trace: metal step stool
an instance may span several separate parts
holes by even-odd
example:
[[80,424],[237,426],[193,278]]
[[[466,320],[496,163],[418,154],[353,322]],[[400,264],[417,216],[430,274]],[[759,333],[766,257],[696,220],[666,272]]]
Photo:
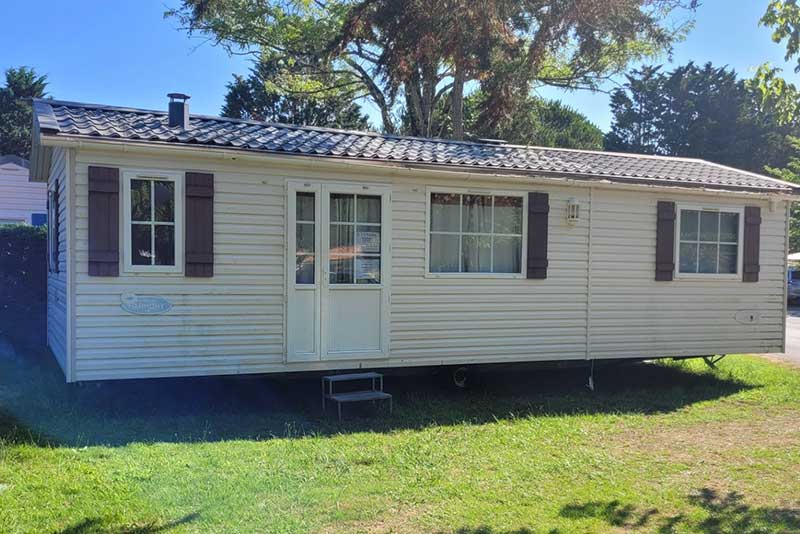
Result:
[[[339,421],[342,421],[341,409],[342,403],[355,402],[385,400],[389,400],[389,413],[392,414],[392,395],[383,391],[383,375],[375,372],[366,372],[364,373],[355,373],[325,376],[322,379],[322,407],[324,412],[326,408],[326,400],[330,400],[337,403]],[[340,393],[334,392],[334,384],[337,383],[354,381],[371,380],[371,389]]]

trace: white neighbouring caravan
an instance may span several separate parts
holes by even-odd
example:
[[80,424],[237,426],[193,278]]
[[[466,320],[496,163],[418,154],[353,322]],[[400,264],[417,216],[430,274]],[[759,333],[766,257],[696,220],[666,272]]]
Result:
[[784,350],[788,210],[799,191],[796,185],[698,160],[415,138],[189,115],[183,97],[176,95],[167,112],[44,100],[34,101],[32,180],[47,182],[54,199],[48,284],[48,342],[68,381],[481,363],[672,357]]

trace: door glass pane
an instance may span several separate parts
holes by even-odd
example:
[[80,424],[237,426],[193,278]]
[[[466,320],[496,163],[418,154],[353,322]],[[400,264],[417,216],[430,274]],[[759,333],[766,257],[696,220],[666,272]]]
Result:
[[724,274],[735,274],[737,271],[738,249],[737,245],[720,245],[719,254],[719,273]]
[[148,224],[131,224],[131,256],[133,265],[152,265],[151,259],[152,255],[151,250],[151,232],[152,226]]
[[459,272],[460,259],[459,256],[459,242],[460,238],[458,235],[438,234],[431,234],[430,239],[430,272]]
[[315,251],[315,227],[314,223],[296,223],[296,253],[309,253],[313,254]]
[[463,222],[462,231],[472,233],[490,233],[492,226],[492,197],[483,195],[463,195]]
[[296,284],[314,284],[315,272],[315,256],[306,254],[296,255]]
[[698,247],[697,243],[680,243],[680,263],[679,270],[683,273],[697,273],[697,261]]
[[500,273],[521,273],[521,237],[514,237],[494,236],[493,261],[493,272]]
[[365,196],[359,195],[357,198],[357,222],[375,223],[380,224],[381,222],[381,196]]
[[356,259],[356,274],[355,272],[356,283],[361,284],[380,284],[381,268],[381,261],[380,257],[374,257],[358,256]]
[[462,237],[462,272],[491,272],[491,236],[472,236],[466,235]]
[[330,255],[351,255],[354,253],[353,246],[353,238],[354,226],[348,225],[332,224],[330,226]]
[[698,220],[699,212],[695,210],[681,210],[680,228],[681,226],[680,235],[680,239],[685,240],[696,241],[698,238]]
[[494,233],[509,234],[522,234],[522,225],[523,213],[522,206],[523,202],[521,197],[510,197],[498,196],[494,198]]
[[354,257],[350,256],[332,256],[330,260],[330,284],[353,284],[353,271]]
[[355,248],[355,253],[366,254],[380,254],[381,250],[381,227],[377,226],[357,225],[356,229]]
[[[718,244],[712,244],[700,243],[699,254],[698,272],[703,273],[717,273],[717,262]],[[701,216],[701,234],[702,232],[702,218]]]
[[720,242],[738,242],[739,213],[720,213]]
[[700,241],[712,241],[716,242],[718,240],[719,220],[719,212],[714,212],[702,211],[700,217]]
[[153,182],[154,194],[154,211],[155,221],[164,222],[174,222],[174,204],[175,200],[174,187],[174,182],[170,181],[160,180]]
[[175,245],[174,234],[175,228],[171,225],[155,225],[155,265],[175,265]]
[[133,221],[151,221],[151,189],[150,191],[151,182],[147,180],[131,180],[131,216]]
[[437,231],[456,232],[460,231],[460,195],[456,194],[445,194],[435,193],[431,195],[431,231]]
[[315,197],[314,193],[302,192],[298,192],[296,196],[296,221],[304,221],[311,222],[315,221]]
[[337,222],[353,222],[353,210],[354,196],[346,194],[330,194],[330,220]]

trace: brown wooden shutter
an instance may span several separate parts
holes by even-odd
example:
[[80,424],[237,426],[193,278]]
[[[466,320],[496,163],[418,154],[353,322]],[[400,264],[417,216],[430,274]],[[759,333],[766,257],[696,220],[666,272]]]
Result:
[[676,208],[674,202],[664,201],[658,201],[657,206],[656,252],[656,264],[655,281],[669,281],[673,280],[675,265],[674,261],[675,245],[675,230]]
[[760,241],[761,211],[760,207],[746,206],[745,211],[743,246],[743,282],[757,282],[759,279],[760,265]]
[[53,219],[51,220],[48,219],[49,231],[52,239],[52,243],[48,242],[48,253],[51,256],[48,260],[52,266],[52,272],[58,273],[60,268],[59,263],[59,180],[56,178],[54,182],[54,189],[49,192],[50,196],[47,200],[52,203],[47,215]]
[[549,195],[545,193],[529,193],[528,198],[527,275],[527,279],[546,279],[548,265],[547,252],[549,205]]
[[88,268],[90,276],[119,276],[119,168],[89,166],[88,170],[89,184],[89,226],[88,230],[89,244],[89,264]]
[[213,277],[213,227],[214,175],[207,173],[186,172],[185,228],[186,243],[185,252],[185,276],[190,277]]

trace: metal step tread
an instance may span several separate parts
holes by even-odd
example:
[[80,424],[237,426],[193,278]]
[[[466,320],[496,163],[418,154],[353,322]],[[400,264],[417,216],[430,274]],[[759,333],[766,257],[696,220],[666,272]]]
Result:
[[365,372],[363,373],[354,373],[324,376],[323,379],[330,382],[336,382],[356,380],[369,379],[375,379],[383,377],[380,373],[374,372]]
[[382,391],[365,390],[363,391],[359,391],[340,393],[327,394],[326,397],[337,402],[353,402],[373,400],[391,399],[392,395]]

